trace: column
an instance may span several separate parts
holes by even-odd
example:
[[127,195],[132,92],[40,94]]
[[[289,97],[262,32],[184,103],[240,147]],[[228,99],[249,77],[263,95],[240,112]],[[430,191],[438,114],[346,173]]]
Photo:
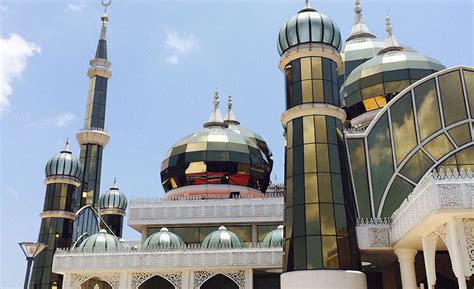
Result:
[[433,289],[436,283],[436,275],[435,260],[437,240],[438,236],[434,234],[430,234],[430,235],[422,237],[423,254],[428,285],[428,289]]
[[398,248],[394,250],[394,252],[398,259],[400,266],[400,270],[402,282],[402,289],[418,289],[417,285],[415,269],[415,257],[418,251],[415,249]]
[[457,228],[458,226],[462,226],[460,219],[454,217],[449,219],[447,223],[446,230],[446,241],[452,265],[453,271],[458,280],[459,289],[467,289],[465,277],[463,258],[461,250],[460,241],[458,237]]

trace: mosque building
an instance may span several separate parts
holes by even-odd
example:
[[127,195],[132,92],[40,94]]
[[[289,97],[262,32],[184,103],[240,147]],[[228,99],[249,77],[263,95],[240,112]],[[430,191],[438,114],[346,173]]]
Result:
[[[384,41],[371,33],[363,18],[360,2],[355,0],[355,20],[350,34],[344,42],[336,22],[307,3],[282,26],[277,37],[277,48],[280,58],[279,66],[285,81],[285,107],[281,119],[285,141],[285,150],[284,184],[271,183],[273,156],[268,144],[260,135],[239,123],[229,95],[225,116],[221,112],[219,91],[215,91],[210,117],[198,130],[174,143],[162,159],[160,174],[165,196],[127,200],[115,180],[107,192],[100,193],[102,155],[110,137],[105,128],[108,81],[112,74],[107,56],[107,13],[101,17],[102,26],[96,52],[87,73],[90,78],[84,127],[75,135],[80,147],[80,157],[72,155],[67,141],[65,148],[47,162],[45,170],[46,192],[38,241],[49,245],[35,260],[29,289],[307,289],[433,289],[474,288],[474,68],[466,66],[446,67],[438,61],[398,42],[390,17],[386,17],[386,35]],[[123,240],[122,236],[125,214],[129,226],[140,234],[140,241]]]

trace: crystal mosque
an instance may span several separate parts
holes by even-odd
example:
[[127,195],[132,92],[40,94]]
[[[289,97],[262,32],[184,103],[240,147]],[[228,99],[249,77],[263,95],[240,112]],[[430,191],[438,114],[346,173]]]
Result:
[[[107,89],[111,75],[111,62],[107,56],[107,33],[108,15],[104,13],[96,52],[87,72],[89,83],[84,127],[75,135],[81,151],[78,157],[72,154],[68,144],[45,164],[46,189],[38,241],[48,246],[35,260],[29,287],[33,289],[313,289],[474,289],[474,68],[466,66],[446,67],[440,62],[398,42],[390,17],[386,16],[386,37],[377,39],[364,21],[360,2],[355,0],[355,19],[350,35],[342,37],[336,22],[306,2],[301,11],[288,12],[289,19],[276,34],[279,67],[285,82],[285,108],[281,117],[285,142],[285,150],[284,184],[270,182],[273,165],[272,152],[265,140],[236,117],[230,96],[223,111],[219,91],[215,92],[210,117],[193,133],[172,144],[162,159],[160,174],[165,196],[128,200],[115,181],[107,192],[100,193],[102,157],[110,136],[105,128]],[[141,236],[135,241],[121,239],[126,214],[129,226]]]

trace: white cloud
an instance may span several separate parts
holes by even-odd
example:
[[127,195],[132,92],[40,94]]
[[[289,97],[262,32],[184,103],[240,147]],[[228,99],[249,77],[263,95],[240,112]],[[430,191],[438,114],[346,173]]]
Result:
[[76,121],[76,117],[73,113],[67,112],[61,114],[54,117],[51,117],[45,118],[39,121],[33,121],[29,123],[29,126],[36,127],[34,126],[59,127],[65,127]]
[[27,65],[27,58],[31,57],[36,53],[41,53],[41,47],[33,42],[27,42],[20,36],[16,34],[12,34],[9,38],[0,38],[0,113],[10,105],[9,98],[13,91],[12,84],[13,79],[21,77],[21,76]]
[[193,34],[189,33],[190,34],[180,34],[175,31],[168,31],[167,33],[165,42],[167,47],[172,53],[166,59],[167,63],[175,64],[179,63],[180,59],[185,56],[189,55],[193,51],[199,48],[199,46]]
[[67,4],[66,9],[66,11],[73,12],[82,12],[83,10],[86,6],[86,0],[80,0],[77,2]]

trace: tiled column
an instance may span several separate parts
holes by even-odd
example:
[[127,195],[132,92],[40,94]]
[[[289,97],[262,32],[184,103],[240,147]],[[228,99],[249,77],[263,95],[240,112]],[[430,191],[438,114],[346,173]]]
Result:
[[402,282],[402,289],[418,289],[417,285],[415,269],[414,262],[415,264],[415,257],[418,251],[414,249],[399,248],[394,250],[399,262],[400,266],[400,270]]

